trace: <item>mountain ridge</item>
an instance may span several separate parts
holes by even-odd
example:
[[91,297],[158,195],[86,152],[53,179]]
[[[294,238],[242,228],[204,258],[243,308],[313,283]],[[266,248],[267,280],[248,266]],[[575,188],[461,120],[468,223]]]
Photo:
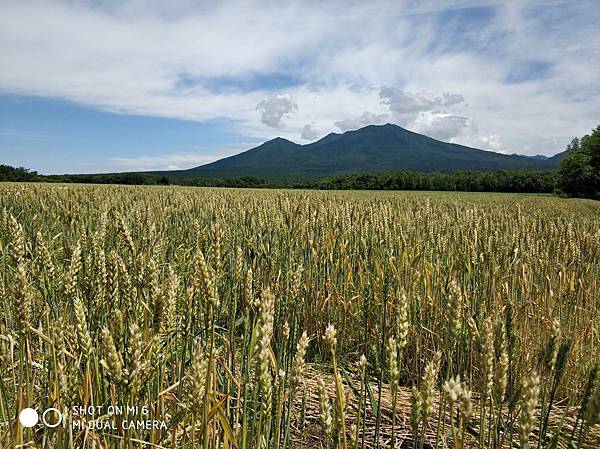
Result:
[[359,129],[340,133],[331,133],[314,142],[302,145],[280,137],[274,138],[246,151],[206,164],[186,170],[152,173],[185,178],[200,177],[234,177],[251,176],[269,179],[288,179],[292,178],[315,179],[344,174],[389,171],[447,172],[472,170],[477,171],[492,171],[504,169],[555,169],[565,152],[543,159],[539,157],[500,153],[437,140],[431,137],[413,132],[399,126],[388,123],[384,125],[369,125]]

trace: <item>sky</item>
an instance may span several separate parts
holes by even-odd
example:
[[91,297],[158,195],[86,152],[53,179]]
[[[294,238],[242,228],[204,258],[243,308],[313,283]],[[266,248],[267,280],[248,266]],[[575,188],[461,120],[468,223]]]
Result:
[[168,1],[2,0],[0,19],[0,163],[27,167],[46,174],[182,169],[204,164],[245,150],[278,136],[300,143],[310,143],[332,132],[342,132],[373,124],[392,123],[442,140],[505,153],[552,155],[563,150],[572,138],[587,134],[600,123],[600,6],[598,0],[494,1],[341,0],[253,1],[179,0]]

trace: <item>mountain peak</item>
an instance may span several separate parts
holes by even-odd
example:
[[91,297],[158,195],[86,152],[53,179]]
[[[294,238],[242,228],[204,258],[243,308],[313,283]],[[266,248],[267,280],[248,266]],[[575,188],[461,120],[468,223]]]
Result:
[[464,170],[494,170],[519,168],[542,169],[555,168],[557,161],[550,159],[545,160],[517,155],[507,155],[443,142],[424,135],[412,132],[392,123],[380,125],[371,125],[341,134],[331,133],[312,143],[300,145],[281,137],[277,137],[242,153],[202,166],[188,170],[186,176],[223,177],[253,176],[272,179],[317,179],[340,174],[398,171],[446,172]]
[[381,124],[377,125],[379,124],[368,125],[364,127],[357,130],[358,131],[362,130],[366,128],[377,128],[385,130],[395,129],[396,130],[402,130],[407,131],[406,129],[396,124],[395,124],[388,122],[389,123]]
[[416,134],[398,125],[387,122],[389,123],[379,125],[375,124],[366,126],[362,128],[356,130],[348,131],[348,133],[358,134],[371,133],[376,133],[381,135],[390,136],[398,136],[408,134]]
[[267,142],[274,142],[272,143],[279,142],[283,142],[294,143],[284,138],[278,136],[274,138]]
[[291,141],[279,136],[267,141],[260,145],[258,146],[261,147],[265,146],[282,145],[287,146],[294,145],[294,146],[299,145]]
[[356,129],[347,131],[348,132],[362,132],[364,131],[378,129],[383,130],[387,129],[402,128],[399,126],[394,124],[387,122],[389,123],[383,124],[373,124],[367,125],[361,128]]

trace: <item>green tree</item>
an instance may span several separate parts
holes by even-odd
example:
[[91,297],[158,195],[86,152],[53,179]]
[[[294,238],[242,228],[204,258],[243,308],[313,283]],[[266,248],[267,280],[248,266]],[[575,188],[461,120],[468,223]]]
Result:
[[7,165],[2,164],[0,167],[0,182],[5,181],[16,181],[23,182],[21,181],[34,182],[42,180],[36,171],[30,171],[29,169],[22,167],[17,167],[17,168]]
[[561,161],[559,183],[561,189],[570,196],[576,197],[595,198],[600,199],[600,125],[589,134],[580,139],[574,139],[567,148],[568,152],[566,157]]

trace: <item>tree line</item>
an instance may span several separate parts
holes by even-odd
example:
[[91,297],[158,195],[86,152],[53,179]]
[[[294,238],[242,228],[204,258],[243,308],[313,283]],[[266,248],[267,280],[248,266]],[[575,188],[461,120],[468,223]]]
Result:
[[23,167],[15,168],[2,164],[0,168],[0,181],[82,183],[138,185],[167,185],[171,184],[193,186],[231,187],[248,188],[295,188],[345,190],[434,190],[549,193],[556,189],[558,184],[558,175],[557,171],[504,170],[493,172],[462,171],[449,173],[391,172],[339,175],[316,181],[280,180],[265,179],[252,176],[217,178],[171,178],[144,173],[98,174],[82,175],[40,175]]
[[43,177],[39,175],[36,171],[30,171],[29,169],[22,167],[13,167],[8,165],[0,164],[0,182],[6,181],[23,182],[35,182],[43,180]]
[[558,173],[554,171],[512,170],[500,170],[491,172],[471,171],[463,171],[447,173],[397,172],[386,172],[370,174],[358,174],[335,176],[322,181],[318,187],[322,189],[334,189],[351,190],[358,189],[381,190],[427,190],[450,191],[501,192],[550,193],[557,188]]
[[140,185],[165,185],[172,184],[192,186],[232,187],[247,188],[288,188],[354,190],[366,189],[373,190],[425,190],[495,192],[556,193],[567,196],[600,199],[600,125],[589,135],[574,139],[567,147],[567,154],[561,162],[559,170],[541,170],[519,169],[491,171],[457,171],[449,173],[435,172],[431,173],[403,171],[397,172],[363,173],[338,175],[315,181],[299,180],[283,180],[265,179],[252,176],[217,178],[171,178],[166,175],[154,175],[150,173],[131,173],[72,175],[41,175],[26,168],[0,165],[0,181],[33,182],[51,182]]

